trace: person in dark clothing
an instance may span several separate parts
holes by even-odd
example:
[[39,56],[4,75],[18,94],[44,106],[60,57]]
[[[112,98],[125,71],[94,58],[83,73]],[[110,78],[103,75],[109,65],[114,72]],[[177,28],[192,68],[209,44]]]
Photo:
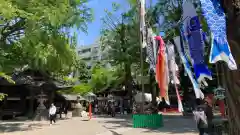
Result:
[[89,103],[87,103],[86,106],[86,112],[89,112]]
[[58,112],[59,112],[60,118],[61,119],[62,118],[62,114],[64,110],[64,107],[62,103],[61,105]]
[[[200,120],[200,115],[196,117],[199,117],[197,121],[198,122],[197,124],[199,131],[199,135],[203,135],[205,133],[209,133],[207,134],[212,135],[213,131],[213,126],[212,122],[214,114],[213,116],[213,114],[211,100],[208,98],[203,99],[205,100],[201,100],[197,99],[197,108],[195,109],[198,114],[197,115],[201,113],[198,112],[204,112],[205,117],[201,116],[201,118],[204,118]],[[203,115],[202,113],[201,115]]]
[[111,116],[114,117],[115,117],[115,108],[114,103],[111,103]]
[[108,102],[107,109],[108,115],[111,115],[112,110],[111,106],[112,108],[111,103],[112,102]]
[[69,107],[70,106],[66,103],[64,106],[64,110],[65,118],[67,118],[68,111]]
[[213,132],[213,123],[212,123],[214,115],[213,112],[212,108],[212,104],[209,98],[205,98],[205,103],[204,101],[205,105],[205,112],[207,119],[208,126],[207,131],[209,135],[211,135]]

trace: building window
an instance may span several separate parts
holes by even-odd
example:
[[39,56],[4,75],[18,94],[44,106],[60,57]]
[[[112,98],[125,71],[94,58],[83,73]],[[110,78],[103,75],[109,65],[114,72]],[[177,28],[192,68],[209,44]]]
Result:
[[94,47],[94,50],[98,50],[100,48],[98,47]]
[[98,56],[93,56],[92,59],[94,60],[98,60]]
[[87,61],[91,60],[91,57],[85,57],[87,58],[83,58],[81,59]]
[[98,54],[98,47],[94,47],[92,50],[92,53],[96,54],[97,52]]
[[81,54],[89,52],[91,52],[91,48],[86,48],[88,49],[82,49],[80,52]]

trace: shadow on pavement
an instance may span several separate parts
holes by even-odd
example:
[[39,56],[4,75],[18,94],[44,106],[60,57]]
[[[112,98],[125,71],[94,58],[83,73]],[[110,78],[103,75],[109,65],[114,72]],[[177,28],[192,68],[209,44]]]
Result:
[[112,130],[108,130],[113,134],[111,135],[123,135],[121,134],[120,134]]
[[0,133],[15,132],[19,131],[23,131],[32,130],[41,129],[44,125],[39,123],[31,124],[28,125],[23,122],[8,122],[6,123],[0,123]]
[[[127,127],[129,128],[132,127],[132,116],[130,115],[117,115],[114,117],[109,116],[105,115],[106,116],[102,115],[101,116],[97,116],[97,118],[100,118],[99,123],[105,124],[104,125],[105,128],[114,130],[115,129]],[[112,126],[109,126],[110,125]]]
[[[163,133],[176,134],[195,133],[197,132],[196,126],[195,122],[192,117],[187,116],[175,115],[170,115],[164,114],[163,118],[164,120],[164,127],[157,129],[145,129],[141,132],[148,133]],[[111,118],[113,117],[105,116],[97,116],[97,118],[103,119],[99,121],[102,122],[100,123],[107,124],[104,127],[110,130],[114,130],[120,128],[127,128],[132,127],[132,119],[131,115],[118,115],[118,116]],[[109,127],[107,125],[109,124],[113,125]],[[118,135],[117,133],[116,135]]]
[[104,126],[105,128],[110,129],[115,129],[127,127],[132,127],[132,122],[130,121],[123,120],[121,121],[117,120],[119,121],[114,121],[110,120],[112,121],[106,121],[103,123],[107,125],[108,124],[113,124],[113,126],[107,127],[109,126]]
[[131,119],[132,117],[132,115],[122,115],[118,114],[114,117],[107,115],[98,115],[95,117],[100,118],[109,118],[112,119],[110,118],[119,119]]

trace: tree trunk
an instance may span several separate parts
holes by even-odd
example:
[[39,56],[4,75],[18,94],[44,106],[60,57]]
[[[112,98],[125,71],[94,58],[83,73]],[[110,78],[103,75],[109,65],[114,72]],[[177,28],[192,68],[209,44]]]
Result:
[[157,106],[156,97],[157,97],[156,86],[156,82],[155,84],[156,81],[155,80],[154,71],[151,70],[150,73],[150,87],[152,98],[152,104],[154,108]]
[[131,106],[133,102],[132,101],[132,97],[133,83],[132,85],[133,79],[131,73],[131,68],[130,64],[125,63],[124,65],[125,75],[125,88],[128,92],[128,96],[130,97],[130,104]]
[[[236,135],[240,134],[240,109],[238,109],[240,104],[240,90],[239,92],[240,86],[240,71],[239,69],[235,71],[231,71],[225,66],[224,71],[225,77],[225,81],[226,91],[228,111],[229,125],[230,129],[229,131],[229,135]],[[239,14],[240,4],[240,0],[222,0],[222,5],[227,15],[227,34],[229,43],[233,56],[236,61],[237,65],[239,65],[240,63],[240,18]]]
[[28,117],[31,118],[33,118],[34,112],[34,95],[35,95],[34,91],[30,88],[29,87],[30,94],[29,107]]

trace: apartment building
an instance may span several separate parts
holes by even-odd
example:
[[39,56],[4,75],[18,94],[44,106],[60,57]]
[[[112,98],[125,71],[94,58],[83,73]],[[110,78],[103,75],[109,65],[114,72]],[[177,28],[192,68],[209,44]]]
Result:
[[102,55],[100,46],[97,44],[91,44],[93,45],[88,45],[80,46],[77,51],[78,51],[78,54],[81,59],[85,61],[88,66],[91,67],[94,62],[101,60],[101,57]]

